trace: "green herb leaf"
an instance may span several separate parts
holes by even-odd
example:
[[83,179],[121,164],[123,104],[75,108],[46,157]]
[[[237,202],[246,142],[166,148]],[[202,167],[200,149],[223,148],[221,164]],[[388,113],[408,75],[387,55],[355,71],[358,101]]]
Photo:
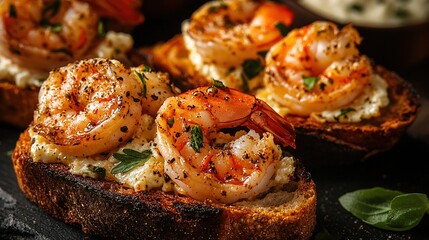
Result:
[[143,71],[146,72],[152,72],[152,70],[149,66],[145,65],[144,66]]
[[101,18],[98,22],[97,29],[98,36],[99,34],[102,38],[103,37],[106,35],[105,26],[105,21],[102,19]]
[[225,86],[222,81],[216,80],[214,80],[213,85],[213,86],[217,88],[224,89],[225,87]]
[[97,174],[97,179],[104,179],[106,175],[106,169],[102,167],[95,166],[90,169],[93,172]]
[[417,226],[425,214],[429,209],[429,200],[426,194],[418,193],[404,194],[401,192],[377,187],[375,188],[359,190],[342,195],[339,199],[340,204],[348,211],[360,219],[369,224],[382,229],[396,231],[405,231]]
[[359,12],[359,13],[363,12],[364,9],[362,5],[357,3],[354,3],[352,4],[348,7],[349,11]]
[[142,90],[143,92],[143,97],[146,98],[147,98],[147,90],[146,79],[145,81],[146,77],[143,74],[137,71],[135,71],[136,74],[141,81],[143,86]]
[[201,148],[203,144],[203,134],[200,126],[196,125],[195,124],[192,128],[191,132],[190,141],[191,141],[190,144],[192,148],[193,148],[195,152],[199,153]]
[[149,149],[142,152],[140,152],[130,149],[123,149],[123,154],[119,153],[114,153],[112,156],[121,162],[111,169],[111,174],[124,173],[129,171],[135,168],[136,167],[141,165],[148,161],[149,159],[152,155],[152,151]]
[[281,22],[277,22],[276,21],[275,26],[283,37],[288,36],[286,35],[290,32],[290,28],[283,23]]
[[353,108],[344,108],[346,109],[341,109],[340,112],[341,113],[333,118],[338,121],[340,118],[346,115],[350,112],[357,111]]
[[54,24],[51,24],[50,27],[51,28],[51,32],[56,33],[62,32],[61,31],[62,29],[62,25],[58,23]]
[[9,7],[9,16],[13,18],[17,18],[17,14],[15,5],[14,4],[10,4]]
[[410,13],[407,9],[399,8],[397,9],[396,9],[394,13],[395,17],[399,18],[400,19],[404,19],[409,18],[411,14]]
[[263,71],[264,67],[262,61],[258,58],[256,59],[248,59],[244,61],[242,65],[243,71],[248,80],[252,79],[257,76],[258,76],[261,71]]
[[167,122],[170,128],[174,125],[174,118],[173,117],[169,119],[168,118]]
[[303,83],[306,87],[308,90],[312,90],[316,84],[319,79],[317,76],[311,77],[302,76],[303,82]]

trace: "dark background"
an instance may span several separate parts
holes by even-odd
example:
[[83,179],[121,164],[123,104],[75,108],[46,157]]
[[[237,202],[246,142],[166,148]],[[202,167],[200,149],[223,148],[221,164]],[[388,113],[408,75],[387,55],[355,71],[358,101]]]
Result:
[[[344,166],[308,168],[317,186],[318,199],[317,214],[317,224],[313,238],[320,239],[429,239],[429,214],[425,216],[419,226],[407,232],[397,233],[377,229],[365,224],[351,215],[340,206],[337,199],[342,194],[359,189],[378,186],[406,192],[417,192],[429,194],[429,74],[429,59],[423,60],[408,66],[395,67],[387,60],[374,49],[370,50],[366,49],[364,53],[377,56],[377,62],[385,63],[392,70],[399,73],[403,78],[412,83],[421,97],[422,108],[416,121],[409,129],[406,135],[390,150],[367,159]],[[11,161],[11,153],[22,129],[18,129],[4,124],[0,124],[0,239],[82,239],[86,237],[78,227],[68,225],[51,217],[27,200],[20,190],[17,184]],[[141,47],[151,45],[159,41],[166,40],[180,32],[180,25],[183,19],[188,18],[194,9],[199,6],[202,1],[181,1],[164,0],[160,1],[146,1],[144,6],[146,19],[145,23],[133,30],[137,47]],[[398,46],[401,50],[414,47],[410,44]],[[304,24],[307,19],[298,19],[297,24]]]

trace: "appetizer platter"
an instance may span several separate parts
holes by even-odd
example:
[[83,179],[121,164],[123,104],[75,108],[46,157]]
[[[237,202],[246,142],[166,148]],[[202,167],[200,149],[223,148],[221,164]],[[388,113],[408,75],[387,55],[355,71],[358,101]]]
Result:
[[[133,0],[97,2],[96,1],[40,1],[31,18],[27,18],[25,1],[2,1],[1,60],[6,66],[2,73],[0,98],[3,102],[1,132],[0,229],[0,238],[56,238],[186,239],[426,239],[429,209],[427,169],[428,121],[428,85],[424,80],[428,59],[400,72],[382,66],[359,48],[363,40],[354,24],[340,24],[324,20],[301,24],[293,2],[242,0],[184,2],[174,15],[156,14],[157,5]],[[168,0],[158,5],[173,6]]]

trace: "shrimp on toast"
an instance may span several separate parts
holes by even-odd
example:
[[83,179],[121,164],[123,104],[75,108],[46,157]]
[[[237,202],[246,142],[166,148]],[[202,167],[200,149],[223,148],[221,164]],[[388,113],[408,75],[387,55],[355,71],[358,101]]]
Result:
[[52,71],[46,82],[42,85],[39,95],[39,103],[34,115],[32,126],[34,133],[40,135],[53,144],[63,153],[73,156],[89,156],[107,151],[119,146],[127,141],[136,130],[143,110],[142,105],[142,82],[118,61],[103,59],[88,59]]
[[[262,71],[263,61],[260,56],[272,46],[273,44],[282,39],[282,32],[277,28],[286,28],[291,25],[293,14],[287,7],[281,4],[267,1],[243,0],[228,0],[226,1],[210,1],[199,8],[190,18],[182,24],[182,31],[185,45],[189,52],[189,59],[198,71],[211,83],[214,79],[223,81],[226,86],[243,90],[248,91],[258,86],[262,81]],[[252,73],[242,69],[247,65],[258,65],[251,68],[260,69]]]
[[[266,104],[252,96],[233,89],[212,86],[198,88],[167,99],[159,111],[156,119],[157,127],[157,133],[156,142],[161,154],[165,158],[164,169],[169,178],[183,190],[185,194],[202,201],[209,199],[216,202],[231,203],[244,198],[251,199],[268,190],[270,180],[275,172],[275,166],[280,160],[282,151],[276,142],[286,146],[295,147],[294,141],[295,135],[293,127]],[[239,132],[230,136],[221,131],[238,127],[246,127],[251,130],[247,133]]]
[[[92,6],[105,7],[109,6],[113,7],[120,3],[130,1],[88,1],[91,5],[83,1],[69,0],[38,0],[34,1],[22,0],[15,1],[9,0],[0,1],[0,45],[1,55],[5,56],[21,66],[33,69],[48,71],[56,67],[62,66],[78,59],[84,58],[85,54],[92,48],[97,41],[97,37],[99,33],[99,21],[104,12],[96,11]],[[124,5],[116,10],[116,15],[125,16],[133,16],[129,12],[133,11],[131,6]],[[126,17],[121,17],[125,22]]]

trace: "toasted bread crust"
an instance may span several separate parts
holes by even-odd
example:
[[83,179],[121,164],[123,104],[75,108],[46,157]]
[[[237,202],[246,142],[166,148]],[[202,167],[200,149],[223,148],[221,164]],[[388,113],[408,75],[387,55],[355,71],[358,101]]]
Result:
[[108,238],[129,239],[149,238],[154,239],[251,239],[308,239],[311,235],[315,224],[316,196],[315,184],[301,168],[296,174],[296,183],[291,190],[285,190],[278,196],[267,196],[262,200],[234,205],[215,204],[210,202],[200,202],[187,197],[160,191],[138,192],[128,189],[117,183],[96,180],[70,174],[65,165],[37,163],[33,162],[30,155],[31,138],[26,130],[18,141],[12,158],[19,185],[27,198],[56,218],[60,219],[70,224],[80,225],[85,233],[91,235],[96,235]]
[[38,100],[38,89],[40,89],[36,87],[28,88],[21,88],[9,82],[0,82],[0,121],[5,122],[12,125],[23,129],[27,127],[33,118],[34,111],[36,108]]
[[[383,77],[388,83],[388,94],[390,102],[388,106],[383,109],[381,116],[373,118],[357,123],[320,123],[310,118],[290,115],[285,116],[295,127],[297,135],[297,149],[293,154],[303,160],[304,164],[308,165],[348,163],[360,159],[367,157],[375,153],[391,148],[405,132],[407,127],[413,122],[417,114],[419,107],[418,97],[412,86],[394,73],[387,70],[380,66],[374,66],[374,71]],[[201,84],[196,78],[201,79],[197,74],[191,63],[187,58],[189,53],[184,46],[182,35],[178,35],[167,42],[159,44],[145,54],[150,55],[154,66],[170,73],[176,81],[183,81],[186,85]],[[317,151],[310,151],[307,149],[317,149]]]
[[[396,143],[415,119],[420,107],[417,94],[410,84],[401,78],[396,74],[387,70],[380,66],[374,66],[375,72],[385,79],[388,85],[389,105],[381,110],[381,116],[369,119],[356,123],[321,123],[309,118],[289,115],[285,116],[295,127],[297,134],[297,150],[295,154],[310,164],[315,162],[306,160],[310,159],[318,158],[321,163],[347,163],[358,159],[365,158],[381,151],[387,150],[394,146]],[[321,150],[315,157],[313,151],[304,151],[311,146]],[[326,151],[326,156],[320,153],[327,149],[336,149],[332,152],[341,153],[336,156],[330,151]]]

